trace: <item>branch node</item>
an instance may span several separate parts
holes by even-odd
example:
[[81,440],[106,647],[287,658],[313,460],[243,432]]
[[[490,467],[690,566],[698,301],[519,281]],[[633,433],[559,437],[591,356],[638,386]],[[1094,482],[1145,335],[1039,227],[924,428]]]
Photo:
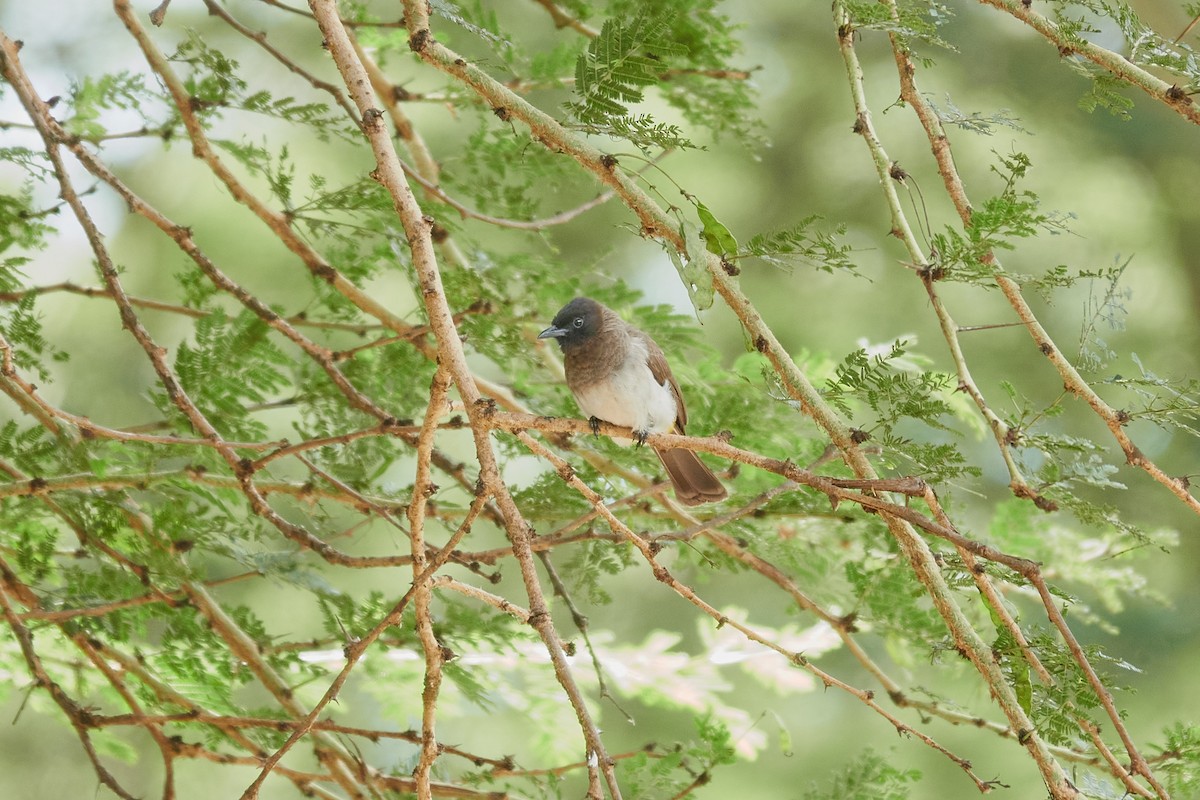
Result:
[[425,28],[413,32],[409,39],[409,46],[411,50],[418,53],[423,51],[432,38],[430,30]]
[[375,128],[382,124],[384,114],[382,110],[372,107],[363,112],[362,117],[362,121],[364,129]]
[[1165,97],[1168,101],[1175,104],[1188,105],[1193,102],[1191,96],[1185,91],[1174,84],[1166,90]]

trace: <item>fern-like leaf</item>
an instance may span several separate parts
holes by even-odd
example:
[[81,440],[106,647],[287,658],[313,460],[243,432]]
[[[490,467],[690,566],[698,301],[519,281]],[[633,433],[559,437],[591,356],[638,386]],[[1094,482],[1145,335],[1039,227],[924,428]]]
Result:
[[629,116],[628,105],[642,101],[644,87],[657,83],[666,58],[687,54],[687,48],[669,38],[669,16],[640,14],[627,23],[612,18],[605,22],[600,33],[578,57],[575,72],[577,100],[567,105],[569,110],[583,125],[606,125],[615,119]]

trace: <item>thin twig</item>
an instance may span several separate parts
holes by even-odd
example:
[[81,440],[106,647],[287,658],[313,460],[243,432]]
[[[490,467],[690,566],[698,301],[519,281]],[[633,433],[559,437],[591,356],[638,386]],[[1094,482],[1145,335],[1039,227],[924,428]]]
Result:
[[[431,800],[430,782],[434,763],[438,755],[436,732],[436,707],[441,684],[444,659],[442,648],[434,633],[430,606],[432,597],[429,581],[425,580],[414,584],[413,606],[417,632],[425,658],[425,670],[422,700],[422,730],[420,755],[413,773],[419,800]],[[443,415],[450,383],[450,376],[444,367],[439,366],[433,377],[426,414],[416,449],[417,462],[414,472],[413,495],[408,510],[414,582],[426,569],[425,536],[426,503],[437,487],[432,483],[430,460],[439,420]]]
[[606,699],[621,713],[629,724],[635,724],[635,720],[619,703],[615,695],[610,691],[603,668],[592,642],[588,630],[588,619],[576,606],[564,582],[558,573],[548,552],[543,550],[536,553],[549,577],[556,596],[560,598],[566,606],[576,627],[583,639],[595,672],[601,699]]
[[593,38],[599,37],[599,32],[565,11],[552,0],[533,0],[539,5],[544,7],[558,29],[571,28],[586,37]]

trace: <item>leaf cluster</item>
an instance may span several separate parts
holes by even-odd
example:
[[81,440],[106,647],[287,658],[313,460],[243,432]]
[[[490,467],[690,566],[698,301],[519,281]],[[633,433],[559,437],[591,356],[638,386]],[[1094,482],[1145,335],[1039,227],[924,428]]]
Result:
[[978,475],[978,468],[970,465],[956,447],[947,442],[934,442],[916,439],[905,432],[908,425],[915,421],[928,429],[953,435],[957,432],[949,423],[951,417],[964,416],[966,409],[951,402],[950,398],[958,383],[950,374],[921,369],[909,354],[907,342],[898,340],[872,353],[862,348],[849,354],[836,367],[823,392],[828,401],[854,422],[862,437],[876,439],[889,452],[901,457],[911,468],[904,471],[922,475],[933,481],[947,480],[963,475]]
[[830,780],[827,790],[814,786],[808,789],[803,796],[804,800],[904,800],[910,796],[908,784],[913,783],[920,778],[921,773],[914,769],[901,769],[894,766],[882,755],[869,749],[857,756]]
[[[314,133],[319,141],[328,143],[333,136],[351,142],[361,141],[361,135],[352,121],[343,114],[332,110],[326,102],[301,101],[291,96],[278,96],[268,89],[250,90],[250,83],[244,78],[240,64],[225,51],[211,45],[196,30],[189,30],[188,34],[169,58],[173,62],[191,68],[182,81],[190,99],[190,110],[199,120],[210,123],[222,118],[227,110],[237,110],[261,115],[286,124],[301,126]],[[173,118],[163,128],[168,130],[179,125],[178,111],[173,109]],[[141,90],[141,83],[133,83],[133,89]],[[117,99],[130,95],[130,90]]]
[[1160,747],[1164,770],[1168,777],[1168,788],[1176,796],[1187,796],[1200,790],[1200,726],[1193,724],[1176,723],[1165,730],[1165,739]]
[[[720,765],[732,763],[735,759],[731,732],[719,721],[706,716],[695,719],[696,738],[686,743],[678,743],[663,753],[645,752],[620,764],[620,772],[623,782],[627,781],[633,796],[649,798],[664,798],[676,796],[690,786],[708,782],[712,770]],[[688,775],[697,776],[689,780]]]
[[[147,127],[159,127],[152,118],[160,114],[161,103],[155,92],[146,87],[143,76],[126,70],[94,76],[87,76],[72,85],[67,101],[69,112],[63,122],[64,128],[72,134],[87,140],[100,140],[109,133],[108,125],[103,121],[104,113],[113,109],[130,112]],[[166,138],[170,136],[170,128],[160,127],[160,134]]]
[[[247,311],[232,320],[215,311],[197,320],[193,341],[180,344],[174,363],[175,370],[185,390],[208,417],[222,420],[227,427],[225,433],[232,438],[251,438],[262,435],[265,429],[247,413],[249,406],[273,400],[289,381],[281,367],[291,362],[268,337],[266,324]],[[173,403],[164,395],[158,395],[158,402],[164,413],[172,413]]]
[[755,117],[747,113],[754,105],[753,85],[747,80],[749,73],[734,62],[741,50],[730,21],[715,10],[715,0],[662,0],[650,5],[621,0],[610,5],[599,33],[575,59],[573,99],[564,106],[570,119],[578,129],[627,141],[645,151],[652,148],[671,149],[696,147],[676,124],[659,121],[649,114],[634,109],[647,100],[647,89],[656,88],[661,98],[694,127],[707,130],[715,137],[739,138],[748,144],[762,144]]
[[687,54],[687,48],[668,37],[671,28],[668,15],[652,15],[642,13],[625,22],[612,18],[605,21],[600,34],[589,42],[587,51],[578,57],[575,73],[575,93],[578,99],[568,105],[568,110],[583,124],[602,125],[611,118],[628,116],[628,105],[639,103],[644,99],[644,88],[658,83],[658,73],[670,63],[670,59]]
[[[936,266],[942,279],[986,286],[993,283],[996,269],[990,256],[998,251],[1015,250],[1017,240],[1028,239],[1042,233],[1057,234],[1067,230],[1067,219],[1061,214],[1042,210],[1040,200],[1034,191],[1020,187],[1033,164],[1025,153],[1015,152],[1007,156],[996,153],[1000,164],[992,166],[992,172],[1004,182],[1000,193],[987,199],[972,211],[969,225],[961,230],[949,226],[931,237],[932,251]],[[1020,280],[1022,276],[1011,276]]]
[[[892,5],[888,5],[866,2],[848,2],[844,4],[854,29],[884,31],[898,36],[906,50],[914,50],[915,45],[924,45],[951,52],[957,49],[941,36],[941,28],[953,18],[955,12],[946,5],[935,0],[903,0]],[[934,63],[927,57],[918,57],[922,64],[927,67]]]
[[758,258],[774,266],[790,270],[795,263],[804,263],[824,272],[843,271],[857,275],[859,270],[853,258],[854,250],[850,245],[838,240],[847,233],[845,224],[835,226],[832,231],[825,231],[814,228],[822,218],[818,215],[809,215],[787,229],[754,235],[738,254],[738,258],[751,257]]

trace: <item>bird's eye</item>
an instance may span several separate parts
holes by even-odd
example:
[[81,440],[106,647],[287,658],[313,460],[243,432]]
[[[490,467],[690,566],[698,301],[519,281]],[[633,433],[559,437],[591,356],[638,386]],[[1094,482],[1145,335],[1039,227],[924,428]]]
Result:
[[584,321],[583,317],[578,317],[573,320],[573,326],[578,329],[583,327]]

